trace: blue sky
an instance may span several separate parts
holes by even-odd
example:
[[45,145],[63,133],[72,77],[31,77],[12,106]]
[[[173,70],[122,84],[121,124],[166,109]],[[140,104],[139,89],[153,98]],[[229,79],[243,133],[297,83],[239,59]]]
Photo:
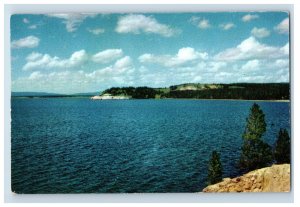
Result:
[[12,91],[31,91],[65,93],[89,92],[100,91],[113,86],[136,86],[167,87],[171,85],[185,83],[225,83],[248,82],[289,82],[289,23],[288,14],[284,12],[229,12],[227,13],[167,13],[163,14],[153,13],[100,14],[78,13],[39,15],[12,15],[11,20],[11,41]]

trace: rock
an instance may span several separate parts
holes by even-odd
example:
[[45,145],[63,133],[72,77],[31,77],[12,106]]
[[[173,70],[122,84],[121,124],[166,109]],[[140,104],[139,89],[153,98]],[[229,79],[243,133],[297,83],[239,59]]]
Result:
[[208,186],[202,190],[205,192],[290,192],[290,164],[283,164],[281,165],[273,165],[273,166],[260,169],[252,171],[242,176],[231,179],[229,178],[224,178],[222,182],[212,185]]

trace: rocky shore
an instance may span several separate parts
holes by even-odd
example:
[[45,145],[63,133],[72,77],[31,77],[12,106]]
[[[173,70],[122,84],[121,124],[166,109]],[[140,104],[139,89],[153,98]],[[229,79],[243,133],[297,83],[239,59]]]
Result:
[[280,165],[273,165],[273,166],[260,169],[252,171],[239,177],[233,178],[224,178],[222,182],[212,185],[207,186],[202,192],[290,192],[290,164],[282,164]]

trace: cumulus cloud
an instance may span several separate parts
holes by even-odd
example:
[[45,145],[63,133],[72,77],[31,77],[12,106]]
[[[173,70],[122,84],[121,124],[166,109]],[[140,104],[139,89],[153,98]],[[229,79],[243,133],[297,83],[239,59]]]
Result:
[[235,24],[231,23],[223,23],[225,24],[221,24],[219,25],[221,29],[225,30],[229,30],[235,27]]
[[30,80],[35,80],[43,77],[43,74],[39,71],[35,71],[31,73],[28,78]]
[[[130,85],[134,84],[134,80],[138,80],[134,75],[135,69],[132,60],[128,55],[116,61],[114,64],[107,67],[94,70],[94,71],[89,72],[81,70],[78,71],[76,70],[54,71],[50,72],[45,70],[41,71],[35,71],[26,77],[21,77],[16,80],[12,81],[12,85],[15,91],[45,91],[61,93],[88,92],[93,91],[103,90],[109,87],[115,86],[119,86]],[[67,84],[70,87],[66,87]]]
[[111,62],[123,56],[123,52],[122,49],[109,49],[99,52],[92,56],[92,61],[93,61],[97,63],[102,63],[102,64]]
[[285,55],[289,55],[289,43],[287,43],[287,44],[280,48],[280,51],[284,53]]
[[199,21],[197,26],[201,29],[207,29],[211,27],[210,22],[209,24],[209,20],[205,19],[203,19]]
[[120,17],[117,23],[115,30],[118,33],[131,33],[135,34],[146,33],[151,34],[149,33],[158,34],[165,37],[170,37],[175,35],[179,31],[172,28],[168,25],[159,23],[156,19],[150,16],[146,16],[138,14],[131,14]]
[[268,36],[270,35],[270,31],[268,29],[264,28],[259,28],[255,27],[251,30],[251,34],[255,37],[259,38],[263,38]]
[[101,80],[103,81],[108,79],[113,80],[119,79],[119,82],[123,75],[124,76],[129,75],[133,73],[135,69],[133,66],[133,64],[131,58],[128,56],[126,56],[118,60],[112,65],[105,68],[99,69],[85,75],[93,80],[97,79],[95,80],[99,81]]
[[212,27],[211,24],[210,24],[208,19],[203,18],[195,16],[192,16],[189,21],[190,22],[194,25],[201,29],[207,29]]
[[244,15],[242,18],[242,21],[245,22],[249,22],[255,19],[259,18],[259,16],[255,14],[246,14],[248,15]]
[[116,61],[115,65],[114,63],[114,68],[118,69],[123,68],[121,69],[127,68],[132,66],[132,61],[130,57],[128,56],[126,56]]
[[26,18],[23,18],[23,23],[28,24],[31,22]]
[[58,18],[63,20],[63,22],[66,26],[66,28],[68,32],[72,32],[76,31],[82,22],[87,18],[92,18],[98,15],[96,14],[91,14],[93,13],[88,14],[84,13],[66,13],[64,14],[47,14],[48,17]]
[[23,70],[41,69],[62,68],[69,68],[76,67],[80,65],[86,61],[87,57],[85,50],[75,51],[68,59],[62,59],[56,56],[52,57],[48,54],[32,53],[26,57],[27,63],[23,66]]
[[33,36],[27,36],[27,37],[19,39],[20,40],[15,40],[11,42],[11,47],[14,48],[18,49],[19,48],[33,48],[38,46],[40,41],[41,40],[37,37]]
[[34,61],[41,58],[43,55],[41,53],[33,52],[27,56],[26,59],[28,62],[33,61]]
[[213,62],[209,62],[206,67],[207,67],[208,72],[215,72],[219,71],[219,70],[224,68],[228,65],[227,63],[222,61],[217,62],[211,61]]
[[281,34],[289,34],[289,18],[286,18],[281,22],[274,28],[275,30],[276,31]]
[[187,48],[181,48],[176,55],[158,55],[148,54],[144,54],[139,57],[139,61],[142,63],[154,63],[162,65],[166,67],[175,67],[183,65],[189,63],[198,59],[199,60],[207,59],[209,55],[205,52],[199,52],[195,50],[196,49],[189,47],[185,47]]
[[274,68],[272,67],[279,68],[287,68],[288,70],[289,66],[289,59],[280,59],[276,60],[275,62],[273,62],[271,67]]
[[243,41],[238,45],[235,47],[227,49],[217,54],[215,57],[216,60],[232,61],[237,60],[259,59],[271,59],[283,57],[288,55],[288,50],[287,50],[289,46],[287,45],[280,47],[269,46],[265,44],[263,44],[257,41],[255,37],[252,36],[247,39]]
[[[259,83],[263,83],[268,82],[271,78],[267,76],[263,75],[254,75],[250,76],[246,76],[238,77],[237,81],[240,82],[249,82],[254,83],[252,82]],[[271,81],[274,82],[278,82],[276,81]]]
[[30,29],[36,29],[37,27],[37,25],[31,25],[27,27]]
[[245,63],[241,68],[243,71],[255,71],[259,70],[260,62],[259,60],[255,59],[254,60],[250,60]]
[[92,29],[87,29],[87,31],[95,35],[99,35],[105,32],[105,29],[101,28],[96,28]]
[[189,22],[201,29],[207,29],[211,27],[211,25],[209,21],[208,19],[207,21],[207,19],[196,16],[192,16],[189,20]]

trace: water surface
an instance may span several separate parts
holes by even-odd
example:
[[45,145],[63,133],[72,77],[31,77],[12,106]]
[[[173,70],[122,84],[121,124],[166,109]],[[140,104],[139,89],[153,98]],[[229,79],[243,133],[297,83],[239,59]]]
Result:
[[[218,150],[221,154],[221,158],[224,170],[224,177],[236,176],[238,172],[235,166],[239,157],[242,142],[241,138],[252,101],[193,100],[117,100],[95,101],[82,98],[54,98],[28,99],[12,98],[12,190],[19,193],[76,193],[107,192],[197,192],[202,190],[206,185],[208,159],[213,150]],[[280,128],[290,128],[289,103],[277,102],[258,102],[266,115],[267,131],[264,139],[273,146],[278,132]]]

